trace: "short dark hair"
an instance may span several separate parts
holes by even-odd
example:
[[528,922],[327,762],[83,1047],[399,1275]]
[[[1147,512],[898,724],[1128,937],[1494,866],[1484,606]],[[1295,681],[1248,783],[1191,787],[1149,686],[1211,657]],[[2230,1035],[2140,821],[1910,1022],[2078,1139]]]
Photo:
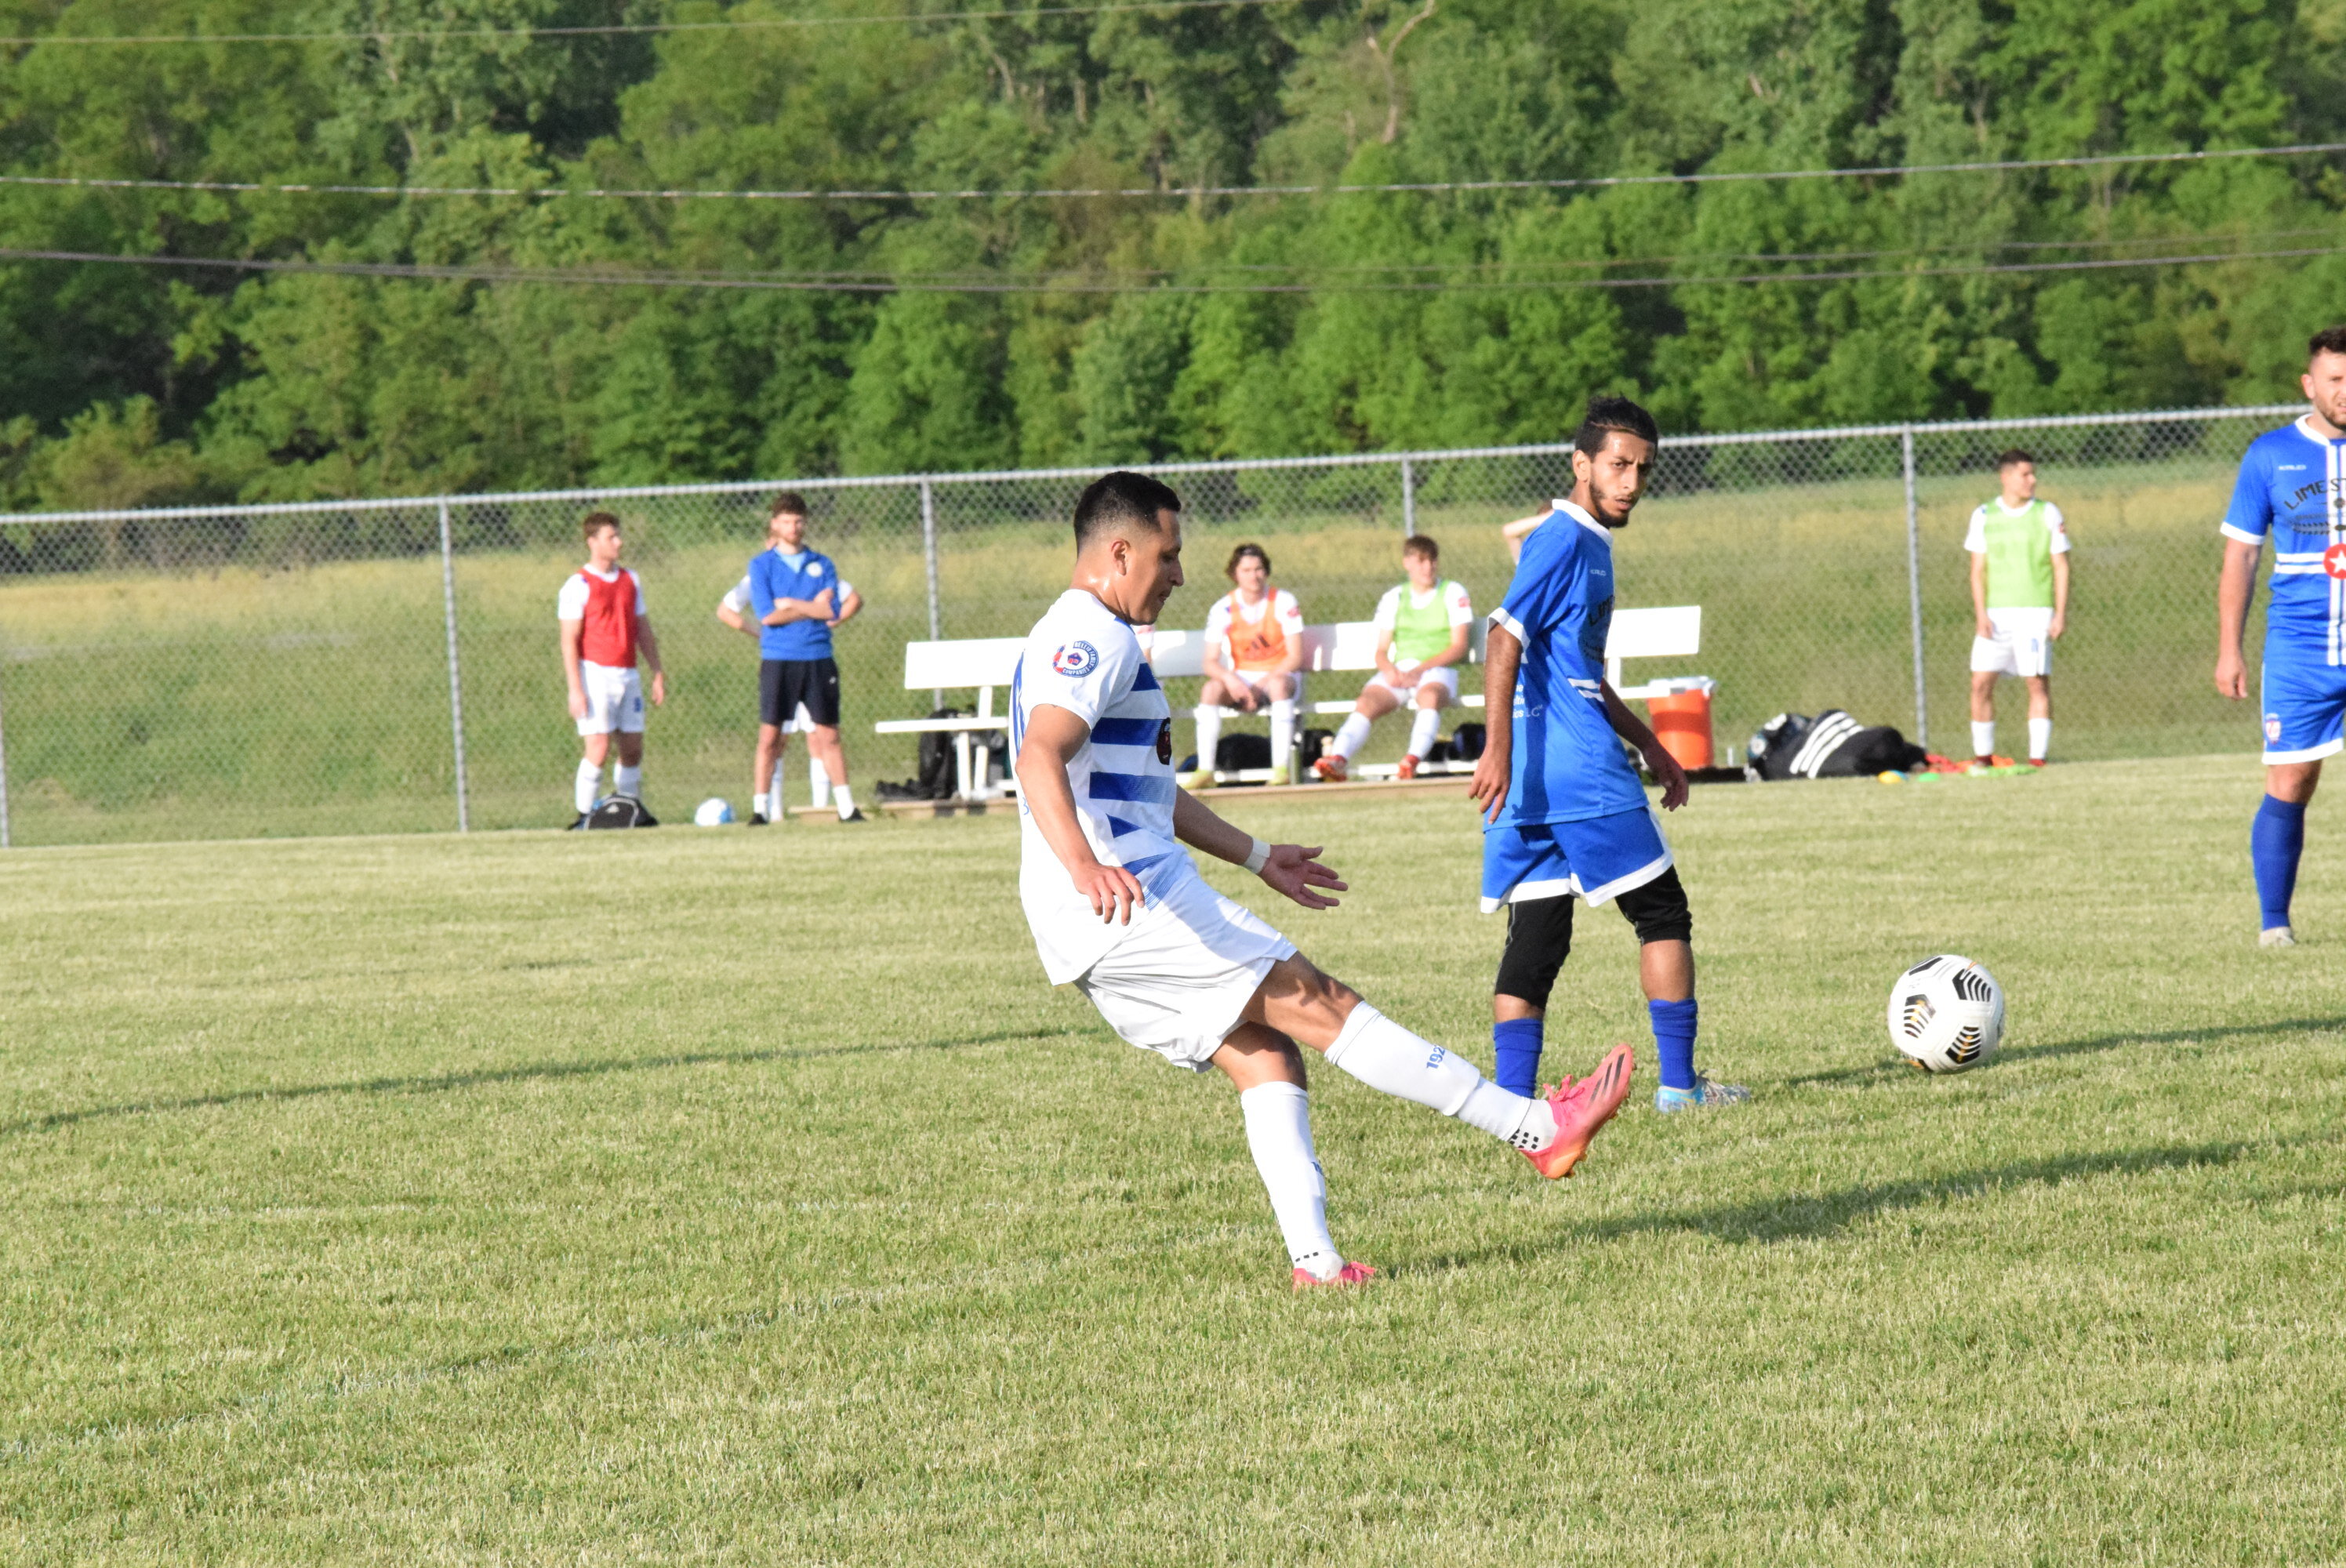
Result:
[[2324,352],[2346,354],[2346,324],[2330,326],[2315,333],[2309,341],[2308,361]]
[[2022,463],[2027,463],[2033,466],[2036,461],[2031,452],[2015,447],[2004,451],[1997,456],[1996,464],[1999,471]]
[[1634,435],[1658,446],[1659,439],[1658,427],[1649,412],[1629,399],[1610,395],[1593,395],[1587,400],[1584,418],[1573,440],[1576,451],[1593,457],[1602,450],[1608,433],[1617,432]]
[[808,504],[800,493],[790,490],[784,490],[776,494],[770,503],[768,510],[769,518],[786,514],[807,517],[810,514]]
[[1271,572],[1271,561],[1266,551],[1258,544],[1250,542],[1238,545],[1231,553],[1225,568],[1226,576],[1234,581],[1236,565],[1243,559],[1250,556],[1261,562],[1265,574]]
[[1404,556],[1413,554],[1422,555],[1431,561],[1439,562],[1440,551],[1437,542],[1430,536],[1416,533],[1404,539],[1402,545],[1402,553]]
[[620,529],[621,524],[617,516],[608,511],[597,511],[586,514],[582,521],[582,537],[590,539],[606,527],[616,530]]
[[1181,511],[1179,497],[1170,487],[1149,476],[1127,471],[1116,471],[1101,476],[1084,490],[1074,512],[1074,531],[1076,548],[1081,550],[1123,525],[1138,524],[1154,531],[1160,527],[1159,513]]

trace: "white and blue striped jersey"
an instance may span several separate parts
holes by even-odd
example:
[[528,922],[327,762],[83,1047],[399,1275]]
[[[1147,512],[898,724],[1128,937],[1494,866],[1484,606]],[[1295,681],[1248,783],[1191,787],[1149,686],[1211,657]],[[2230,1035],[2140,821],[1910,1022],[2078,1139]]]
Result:
[[[1173,836],[1175,786],[1169,706],[1132,627],[1085,590],[1069,589],[1031,630],[1013,676],[1012,744],[1015,757],[1035,708],[1047,705],[1071,711],[1089,728],[1089,738],[1069,761],[1066,771],[1080,823],[1098,861],[1132,871],[1151,898],[1196,870]],[[1092,968],[1128,928],[1103,921],[1070,881],[1022,799],[1021,900],[1050,983],[1067,983]]]
[[2270,534],[2275,549],[2267,614],[2266,663],[2346,666],[2346,440],[2325,439],[2303,419],[2265,434],[2252,443],[2244,457],[2221,532],[2225,537],[2260,546]]

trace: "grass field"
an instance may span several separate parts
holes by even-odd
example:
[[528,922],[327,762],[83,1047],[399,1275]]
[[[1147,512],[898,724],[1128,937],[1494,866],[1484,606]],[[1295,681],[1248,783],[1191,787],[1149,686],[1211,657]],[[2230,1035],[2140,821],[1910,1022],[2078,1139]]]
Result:
[[[569,838],[549,833],[42,850],[0,857],[0,1138],[7,1196],[0,1557],[7,1562],[1635,1563],[2314,1563],[2346,1555],[2346,1233],[2345,851],[2318,812],[2292,952],[2258,951],[2243,850],[2258,771],[2225,759],[2074,766],[2030,779],[1710,788],[1671,827],[1697,910],[1708,1065],[1758,1090],[1747,1109],[1663,1122],[1635,1099],[1576,1180],[1550,1186],[1479,1135],[1323,1071],[1313,1097],[1338,1239],[1386,1271],[1365,1293],[1296,1301],[1229,1094],[1114,1042],[1077,996],[1045,986],[1015,905],[1015,824],[1006,819]],[[1496,923],[1472,913],[1474,840],[1462,803],[1423,799],[1230,807],[1259,831],[1327,842],[1356,888],[1341,911],[1275,916],[1314,955],[1403,1021],[1484,1061]],[[1889,1059],[1882,1002],[1902,966],[1943,949],[1985,961],[2012,997],[2005,1050],[1984,1071],[1933,1080]],[[1589,916],[1552,1014],[1566,1064],[1630,1037],[1653,1084],[1625,927]]]
[[[446,829],[455,822],[444,602],[436,556],[258,570],[0,577],[0,680],[15,841],[43,843]],[[1845,707],[1863,719],[1912,729],[1913,681],[1902,491],[1895,481],[1857,480],[1654,498],[1618,541],[1623,603],[1705,606],[1702,654],[1630,668],[1634,676],[1706,673],[1718,679],[1717,739],[1737,748],[1774,712]],[[2203,460],[2048,477],[2077,538],[2074,634],[2061,644],[2056,679],[2057,754],[2072,759],[2242,750],[2257,744],[2256,715],[2212,693],[2212,584],[2228,469]],[[577,555],[561,549],[480,549],[455,565],[473,823],[496,829],[566,820],[577,743],[565,711],[551,603]],[[671,702],[651,717],[646,794],[657,811],[679,816],[712,792],[745,807],[755,705],[756,650],[711,615],[753,547],[754,517],[734,505],[730,543],[711,536],[709,516],[630,514],[630,560],[642,570],[671,670]],[[1202,625],[1233,543],[1261,538],[1313,621],[1365,618],[1398,574],[1398,519],[1325,504],[1218,514],[1199,489],[1188,546],[1190,583],[1168,607],[1168,625]],[[930,694],[902,689],[903,644],[928,635],[927,585],[917,534],[840,517],[821,544],[864,594],[869,608],[838,637],[850,761],[859,784],[913,772],[913,740],[873,736],[872,722],[926,712]],[[942,626],[953,637],[1022,635],[1066,583],[1067,545],[1062,525],[1000,520],[947,530],[940,560]],[[1993,488],[1976,476],[1925,482],[1921,514],[1931,738],[1941,749],[1962,750],[1971,616],[1962,537],[1970,509]],[[1417,522],[1445,543],[1444,566],[1488,609],[1511,574],[1494,524],[1539,505],[1539,494],[1424,504]],[[1312,698],[1350,698],[1358,677],[1326,674],[1312,682]],[[2021,743],[2022,694],[2003,697],[2005,748]],[[1382,725],[1366,759],[1397,756],[1405,725]],[[1176,705],[1194,704],[1197,682],[1174,681]]]

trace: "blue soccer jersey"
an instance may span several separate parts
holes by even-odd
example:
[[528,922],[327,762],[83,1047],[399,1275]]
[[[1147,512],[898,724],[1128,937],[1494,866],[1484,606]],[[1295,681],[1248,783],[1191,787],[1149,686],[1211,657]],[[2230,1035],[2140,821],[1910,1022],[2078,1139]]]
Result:
[[2266,662],[2346,666],[2346,440],[2326,440],[2301,420],[2257,438],[2245,455],[2221,530],[2225,537],[2260,546],[2270,535],[2275,550],[2267,616]]
[[1489,617],[1524,644],[1513,715],[1514,744],[1510,791],[1504,809],[1488,830],[1590,820],[1647,809],[1644,789],[1606,714],[1601,689],[1615,593],[1610,537],[1604,527],[1570,502],[1557,501],[1549,518],[1528,535],[1504,602]]
[[[770,547],[752,558],[748,567],[750,614],[761,622],[778,599],[811,599],[826,590],[831,591],[833,614],[842,606],[842,591],[835,565],[821,553],[807,550],[793,558]],[[832,657],[833,647],[830,626],[823,621],[808,619],[762,627],[760,636],[761,657],[771,660],[815,660]]]

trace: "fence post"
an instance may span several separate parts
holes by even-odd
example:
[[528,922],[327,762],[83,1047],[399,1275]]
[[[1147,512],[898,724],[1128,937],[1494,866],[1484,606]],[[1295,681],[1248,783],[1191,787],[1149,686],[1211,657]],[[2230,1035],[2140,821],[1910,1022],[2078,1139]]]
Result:
[[444,497],[437,504],[443,571],[444,616],[454,756],[455,796],[460,833],[469,832],[469,818],[464,725],[462,700],[458,643],[458,626],[453,564],[451,511]]
[[[929,640],[938,640],[942,638],[940,600],[939,563],[936,538],[933,491],[930,481],[923,477],[919,484],[919,490],[926,575]],[[933,691],[933,709],[944,706],[943,688]]]
[[1404,536],[1411,536],[1416,535],[1414,499],[1414,473],[1413,460],[1404,456],[1401,461],[1401,477],[1402,505],[1402,521]]
[[1912,744],[1928,748],[1926,692],[1914,431],[1910,424],[1902,430],[1901,439],[1908,554],[1912,653],[1913,672],[1915,728]]

